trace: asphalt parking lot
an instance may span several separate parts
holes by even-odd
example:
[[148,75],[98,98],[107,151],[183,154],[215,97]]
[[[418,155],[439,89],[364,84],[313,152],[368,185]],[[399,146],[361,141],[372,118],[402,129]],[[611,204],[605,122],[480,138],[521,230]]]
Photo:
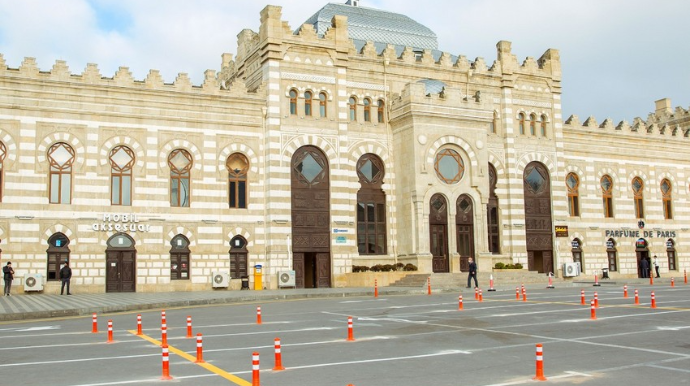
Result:
[[[629,297],[624,299],[622,286],[585,287],[586,305],[581,305],[580,288],[527,288],[527,302],[513,290],[483,293],[483,302],[475,300],[473,291],[463,289],[463,310],[459,310],[458,293],[268,301],[172,309],[166,310],[171,380],[162,381],[161,310],[98,315],[98,333],[93,333],[91,316],[0,323],[0,384],[46,385],[63,386],[169,383],[195,385],[253,385],[252,352],[260,353],[260,384],[264,386],[322,385],[326,386],[509,385],[534,384],[536,344],[542,344],[545,384],[611,385],[690,384],[690,286],[682,283],[675,286],[638,286],[640,305],[634,305],[634,288],[628,288]],[[204,364],[196,364],[196,333],[202,333]],[[275,371],[275,337],[280,339],[283,371]],[[589,302],[597,290],[600,305],[593,320]],[[107,321],[113,320],[113,342],[108,344]],[[187,338],[186,316],[192,316],[192,338]],[[142,336],[137,335],[136,314],[142,314]],[[348,340],[347,316],[353,316],[352,339]],[[655,292],[657,308],[651,308],[651,290]],[[261,324],[257,323],[257,306],[261,306]]]

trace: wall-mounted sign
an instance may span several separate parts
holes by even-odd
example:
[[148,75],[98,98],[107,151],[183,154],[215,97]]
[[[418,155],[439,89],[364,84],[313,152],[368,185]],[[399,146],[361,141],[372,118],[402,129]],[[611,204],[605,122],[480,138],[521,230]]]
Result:
[[555,236],[558,237],[568,237],[568,226],[562,226],[558,225],[556,226],[555,227]]
[[333,228],[332,232],[335,234],[342,233],[349,233],[349,229],[339,228]]
[[347,238],[344,236],[337,236],[336,239],[336,244],[345,244],[347,242]]
[[620,230],[605,230],[605,237],[628,238],[652,238],[656,237],[661,238],[676,238],[676,230],[653,230],[645,231],[625,229]]
[[146,224],[140,224],[138,214],[134,214],[104,213],[102,218],[102,222],[92,224],[92,231],[101,231],[132,232],[150,232],[150,225]]
[[647,247],[647,243],[645,239],[641,238],[637,240],[635,246],[636,244],[636,248],[643,249]]

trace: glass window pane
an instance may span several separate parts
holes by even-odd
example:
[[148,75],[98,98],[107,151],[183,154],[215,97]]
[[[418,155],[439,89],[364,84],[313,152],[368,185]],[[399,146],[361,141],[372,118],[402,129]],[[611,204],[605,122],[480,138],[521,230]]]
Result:
[[170,198],[171,202],[170,203],[172,207],[176,207],[180,206],[179,204],[178,189],[179,191],[178,184],[179,183],[178,179],[171,179],[171,187]]
[[59,203],[59,188],[60,178],[59,174],[52,174],[51,177],[50,198],[50,202],[53,203]]
[[238,207],[241,208],[245,208],[247,207],[246,200],[246,182],[244,181],[239,181],[239,189],[238,194],[239,192],[239,198],[238,196],[239,203]]
[[371,222],[375,221],[375,207],[373,203],[367,203],[367,216],[366,218],[368,222]]
[[236,208],[237,203],[236,198],[236,182],[234,181],[230,181],[229,186],[229,207],[232,208]]
[[122,201],[122,205],[129,206],[131,206],[131,176],[123,176],[122,179],[122,195],[121,199]]
[[190,189],[189,191],[190,182],[188,178],[182,178],[181,181],[180,202],[180,206],[185,207],[189,207],[189,195]]
[[120,177],[118,176],[113,176],[111,180],[111,204],[114,205],[120,205]]
[[385,252],[385,239],[384,235],[377,235],[376,252],[378,254],[384,254]]
[[71,174],[63,174],[62,176],[61,193],[61,203],[68,204],[71,202]]
[[380,204],[377,204],[377,216],[376,221],[378,222],[385,223],[386,218],[385,211],[385,204]]

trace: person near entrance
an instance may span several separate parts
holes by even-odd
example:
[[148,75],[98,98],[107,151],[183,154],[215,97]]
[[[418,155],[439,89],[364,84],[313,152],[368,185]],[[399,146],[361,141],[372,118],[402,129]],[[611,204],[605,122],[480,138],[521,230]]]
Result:
[[14,278],[14,271],[12,267],[11,262],[8,261],[5,267],[3,267],[4,289],[4,296],[10,296],[10,293],[12,282]]
[[472,278],[474,278],[475,288],[480,287],[478,286],[477,277],[477,266],[472,257],[468,257],[469,268],[469,272],[467,282],[467,288],[471,288],[471,282]]
[[658,259],[656,255],[654,255],[653,260],[653,265],[655,270],[656,276],[656,278],[660,278],[659,267]]
[[61,289],[61,295],[65,294],[64,293],[65,285],[67,286],[67,295],[71,295],[70,290],[70,282],[72,274],[72,271],[67,261],[65,261],[64,266],[61,268],[60,273],[60,278],[62,282]]
[[648,278],[649,266],[649,265],[646,258],[642,258],[640,262],[640,266],[642,278]]

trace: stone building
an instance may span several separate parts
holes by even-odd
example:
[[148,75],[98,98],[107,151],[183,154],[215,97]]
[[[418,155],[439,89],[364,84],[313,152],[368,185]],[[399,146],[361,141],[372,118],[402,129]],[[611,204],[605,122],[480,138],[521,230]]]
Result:
[[[238,289],[247,275],[253,288],[278,288],[279,275],[293,271],[297,288],[348,286],[353,265],[414,264],[423,273],[462,272],[473,255],[484,272],[498,262],[523,264],[525,270],[568,275],[575,268],[588,275],[608,268],[610,276],[637,277],[640,260],[657,254],[664,272],[679,275],[690,265],[688,242],[690,167],[687,147],[690,119],[688,111],[661,100],[645,121],[637,117],[632,124],[571,117],[564,122],[561,112],[561,70],[558,50],[548,49],[538,58],[517,59],[508,41],[498,42],[495,61],[473,60],[440,51],[433,31],[404,15],[363,7],[353,0],[343,4],[327,4],[295,31],[281,17],[281,7],[268,6],[262,10],[260,31],[241,30],[236,55],[222,54],[221,71],[206,70],[204,84],[193,86],[185,73],[168,83],[153,69],[144,80],[135,80],[125,66],[108,78],[93,64],[75,75],[62,60],[43,72],[33,57],[12,68],[0,55],[0,235],[3,261],[12,260],[19,284],[41,274],[47,292],[57,292],[59,266],[68,259],[74,273],[74,292],[181,291],[211,289],[220,274],[228,274],[230,288]],[[261,265],[262,281],[254,284],[254,266]]]

